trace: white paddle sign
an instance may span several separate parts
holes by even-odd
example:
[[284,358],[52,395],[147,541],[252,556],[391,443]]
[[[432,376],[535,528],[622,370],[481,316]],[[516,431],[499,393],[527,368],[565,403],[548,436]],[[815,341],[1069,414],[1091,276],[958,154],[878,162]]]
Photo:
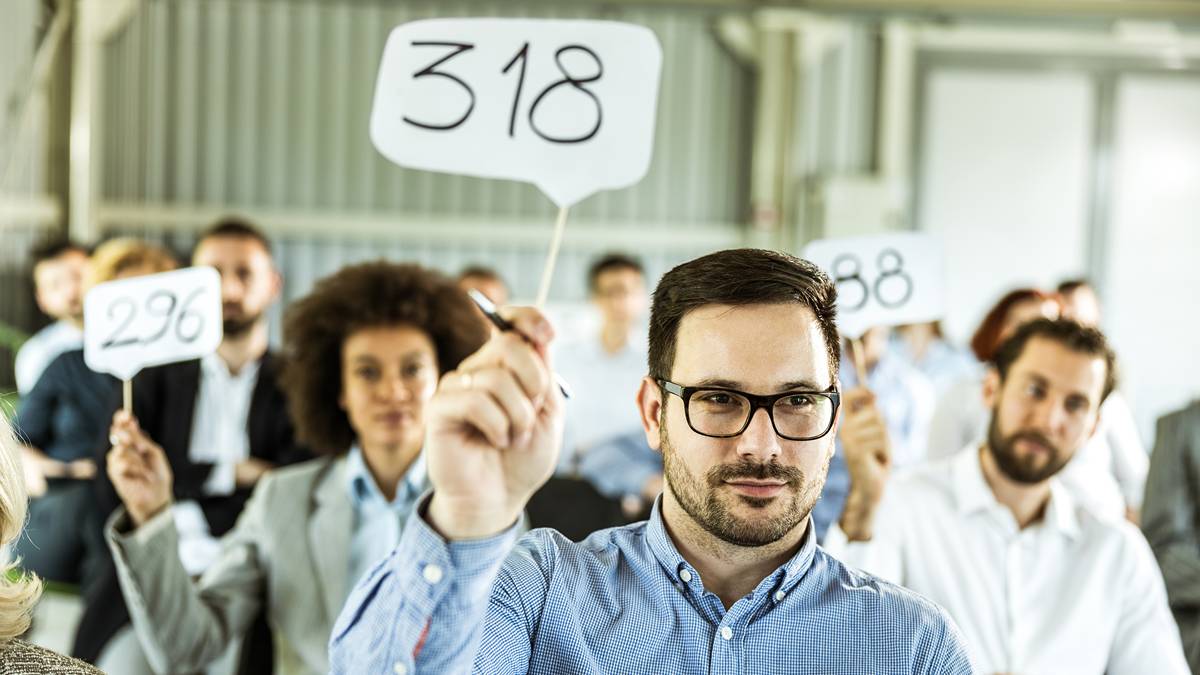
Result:
[[606,21],[471,18],[422,20],[400,25],[389,36],[380,63],[369,133],[376,148],[394,163],[409,168],[531,182],[563,209],[600,190],[629,186],[645,175],[650,163],[662,53],[654,32],[642,26]]
[[222,339],[222,314],[220,276],[212,267],[195,267],[99,284],[86,295],[84,306],[84,355],[88,367],[97,372],[105,372],[127,381],[145,367],[197,358],[215,351]]
[[944,313],[944,272],[940,242],[933,236],[921,233],[895,233],[869,236],[819,240],[811,243],[805,248],[803,256],[822,268],[836,284],[838,293],[838,328],[844,337],[857,338],[873,327],[927,322],[941,318]]

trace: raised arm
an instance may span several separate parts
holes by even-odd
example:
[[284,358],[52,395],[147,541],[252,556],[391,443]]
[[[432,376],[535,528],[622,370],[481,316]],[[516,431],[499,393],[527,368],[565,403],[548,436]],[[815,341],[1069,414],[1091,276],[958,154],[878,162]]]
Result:
[[887,510],[881,507],[891,470],[891,446],[887,426],[871,392],[860,388],[846,392],[844,416],[840,423],[839,436],[851,479],[850,489],[841,518],[827,533],[823,546],[843,561],[896,583],[904,582],[899,548],[891,536],[894,528],[888,526],[880,527],[880,521],[887,517]]
[[264,481],[243,512],[236,527],[224,538],[222,555],[198,583],[192,581],[178,557],[178,536],[171,513],[171,472],[163,451],[139,430],[133,416],[118,412],[111,432],[116,444],[110,452],[106,470],[125,507],[116,511],[105,530],[135,630],[156,672],[199,671],[222,654],[232,640],[243,633],[262,606],[265,574],[258,548],[271,517],[265,505],[269,503],[269,483]]
[[534,310],[516,310],[507,316],[520,331],[499,333],[442,380],[427,413],[426,460],[433,491],[411,515],[397,549],[358,584],[344,607],[331,639],[330,654],[333,673],[404,672],[468,673],[477,661],[485,672],[526,672],[532,634],[545,593],[545,578],[537,561],[540,549],[532,539],[505,564],[515,538],[517,521],[529,498],[553,473],[560,448],[563,421],[562,400],[552,379],[546,351],[554,333],[543,317]]

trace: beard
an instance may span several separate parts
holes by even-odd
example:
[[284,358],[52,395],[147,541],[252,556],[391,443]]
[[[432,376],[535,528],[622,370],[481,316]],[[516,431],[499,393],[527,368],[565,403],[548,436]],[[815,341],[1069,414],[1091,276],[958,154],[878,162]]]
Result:
[[[1000,471],[1012,481],[1023,484],[1035,484],[1043,482],[1059,472],[1072,459],[1069,455],[1043,435],[1035,431],[1026,430],[1016,432],[1006,437],[1000,431],[998,421],[998,410],[994,408],[989,425],[987,445]],[[1038,462],[1042,455],[1038,452],[1022,458],[1016,451],[1016,443],[1022,440],[1036,442],[1048,450],[1045,461]]]
[[231,314],[227,313],[223,318],[223,333],[225,338],[240,338],[247,334],[259,321],[264,316],[260,313],[249,315],[240,313],[236,314]]
[[[807,518],[820,494],[828,467],[828,460],[817,478],[809,481],[802,470],[794,467],[786,467],[774,462],[762,463],[745,460],[736,463],[713,466],[702,478],[693,475],[677,455],[664,426],[660,433],[665,479],[683,510],[706,531],[725,542],[738,546],[753,547],[768,545],[781,539]],[[763,498],[732,494],[724,487],[725,482],[739,478],[762,480],[771,479],[787,481],[784,493],[777,497]],[[739,517],[732,511],[737,502],[748,506],[756,513],[748,518]],[[765,510],[778,499],[787,503],[782,513],[772,514]]]

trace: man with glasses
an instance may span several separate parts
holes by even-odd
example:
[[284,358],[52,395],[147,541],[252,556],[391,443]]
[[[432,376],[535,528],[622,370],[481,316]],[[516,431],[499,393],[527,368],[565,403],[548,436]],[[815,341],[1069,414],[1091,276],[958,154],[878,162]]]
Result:
[[649,339],[649,368],[637,397],[647,441],[664,455],[665,488],[647,521],[596,533],[578,545],[549,530],[536,530],[517,540],[519,517],[527,499],[554,470],[564,407],[545,354],[554,331],[533,309],[509,314],[522,334],[500,334],[444,378],[430,408],[425,449],[433,493],[419,502],[396,549],[359,583],[344,607],[330,645],[333,673],[551,673],[578,672],[672,673],[964,673],[972,670],[961,634],[942,609],[913,593],[846,567],[817,547],[808,515],[825,479],[838,417],[838,335],[834,324],[835,288],[815,266],[784,254],[753,249],[712,253],[666,273],[654,294]]
[[977,663],[986,672],[1034,673],[1183,674],[1188,672],[1160,573],[1146,541],[1133,525],[1118,517],[1107,518],[1077,503],[1057,476],[1096,430],[1101,404],[1115,386],[1114,357],[1102,333],[1069,320],[1040,319],[1024,325],[998,349],[984,384],[984,399],[993,412],[984,443],[968,446],[956,455],[889,479],[890,451],[885,441],[846,452],[852,478],[851,493],[838,527],[831,528],[824,546],[850,563],[911,588],[944,606],[962,627]]

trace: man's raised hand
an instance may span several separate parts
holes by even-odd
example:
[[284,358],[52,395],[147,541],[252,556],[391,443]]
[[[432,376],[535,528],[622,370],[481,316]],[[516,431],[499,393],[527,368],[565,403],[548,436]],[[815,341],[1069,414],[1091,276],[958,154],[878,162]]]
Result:
[[547,350],[554,331],[539,311],[529,308],[516,308],[503,313],[517,330],[497,333],[478,351],[463,361],[457,369],[444,375],[427,413],[426,460],[434,494],[428,510],[429,523],[449,540],[486,537],[504,531],[516,521],[531,495],[552,475],[562,443],[563,400],[553,378]]

